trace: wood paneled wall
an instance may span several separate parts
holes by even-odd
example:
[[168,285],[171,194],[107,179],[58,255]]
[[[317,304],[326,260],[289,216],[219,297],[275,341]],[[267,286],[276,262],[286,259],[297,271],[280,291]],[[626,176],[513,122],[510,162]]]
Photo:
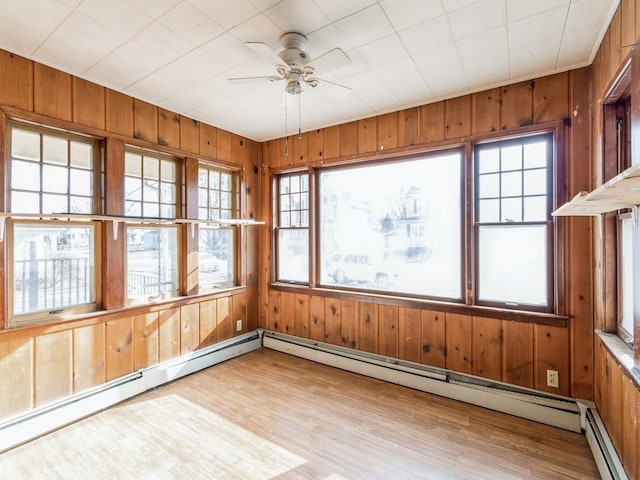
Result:
[[[622,365],[597,336],[595,342],[596,372],[594,384],[596,405],[608,432],[630,478],[640,479],[640,467],[638,458],[640,431],[640,387],[630,379],[628,369]],[[640,56],[631,50],[638,48],[637,43],[640,36],[640,0],[621,0],[607,31],[596,54],[592,67],[593,75],[593,130],[592,137],[593,153],[591,157],[593,185],[598,186],[603,182],[603,128],[604,122],[602,101],[619,76],[627,61],[633,56],[635,64]],[[606,330],[617,323],[615,309],[610,307],[615,301],[615,280],[605,266],[604,255],[611,239],[602,236],[602,226],[594,229],[594,300],[595,328]],[[638,118],[632,118],[632,154],[635,158],[640,153],[640,144],[637,131]],[[639,79],[635,74],[632,80],[636,85]],[[635,86],[632,92],[633,97],[638,90]],[[636,64],[633,72],[640,72]],[[636,106],[639,100],[634,97],[633,101]]]
[[[181,298],[169,304],[123,309],[122,286],[123,242],[114,241],[111,228],[105,228],[104,254],[112,261],[104,263],[104,309],[115,309],[112,313],[88,314],[77,321],[0,330],[0,419],[20,414],[121,376],[257,328],[258,282],[258,229],[240,228],[241,265],[239,271],[240,283],[245,287],[220,294]],[[189,159],[205,159],[238,169],[241,177],[240,196],[241,214],[246,218],[259,218],[261,151],[256,142],[174,113],[10,53],[0,50],[0,108],[6,117],[20,118],[105,139],[105,163],[111,187],[104,195],[109,208],[122,205],[122,183],[113,172],[122,172],[124,144],[130,143]],[[2,282],[0,305],[5,306],[4,243],[0,243],[0,271]],[[4,153],[4,123],[2,123],[0,153]],[[243,319],[243,332],[236,332],[236,322]],[[4,169],[0,167],[0,180],[4,178]]]
[[[260,325],[265,328],[454,370],[559,394],[593,399],[593,335],[591,249],[591,224],[588,219],[557,219],[558,234],[570,255],[559,259],[559,281],[564,287],[566,313],[570,318],[565,327],[498,319],[447,313],[432,305],[417,309],[392,306],[382,298],[378,303],[342,300],[314,295],[313,290],[302,288],[295,294],[269,287],[265,281],[261,302]],[[299,139],[295,135],[288,138],[291,153],[283,156],[283,138],[263,143],[263,158],[272,171],[264,171],[262,217],[270,219],[270,193],[272,172],[288,168],[324,165],[371,158],[379,161],[386,156],[451,145],[499,132],[512,134],[522,127],[560,122],[567,123],[566,143],[557,146],[566,163],[560,179],[559,203],[590,186],[590,69],[584,68],[362,120],[306,133]],[[560,388],[546,387],[546,369],[559,370]],[[266,280],[271,278],[271,257],[264,257],[261,270]],[[263,236],[264,251],[269,253],[270,235]]]

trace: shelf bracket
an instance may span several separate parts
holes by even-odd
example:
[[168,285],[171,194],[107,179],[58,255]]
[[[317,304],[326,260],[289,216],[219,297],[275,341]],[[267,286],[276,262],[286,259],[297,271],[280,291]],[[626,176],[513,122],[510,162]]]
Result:
[[632,223],[634,231],[636,230],[639,220],[638,213],[639,215],[639,210],[638,205],[633,205],[631,206],[632,214]]
[[195,235],[196,225],[195,223],[190,223],[191,239],[195,239]]
[[113,232],[113,237],[114,241],[117,241],[118,237],[118,234],[119,224],[123,222],[118,221],[114,221],[112,222]]
[[6,219],[5,217],[1,217],[0,220],[0,243],[3,242],[4,242],[6,226]]

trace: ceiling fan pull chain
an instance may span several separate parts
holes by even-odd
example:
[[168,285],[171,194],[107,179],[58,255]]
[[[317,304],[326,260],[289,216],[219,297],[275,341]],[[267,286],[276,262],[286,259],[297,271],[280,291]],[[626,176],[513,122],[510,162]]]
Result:
[[298,124],[299,122],[298,135],[298,139],[300,140],[302,139],[301,126],[301,107],[302,91],[298,96],[299,115]]
[[288,116],[287,99],[288,93],[285,92],[285,98],[284,96],[285,106],[284,104],[285,110],[285,138],[284,155],[288,157]]

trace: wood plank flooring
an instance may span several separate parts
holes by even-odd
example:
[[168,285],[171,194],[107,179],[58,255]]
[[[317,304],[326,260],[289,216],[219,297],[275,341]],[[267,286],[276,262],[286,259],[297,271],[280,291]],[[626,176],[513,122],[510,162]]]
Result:
[[0,455],[0,478],[161,478],[313,479],[330,480],[359,479],[595,479],[599,477],[584,436],[343,371],[263,348],[151,391],[94,416]]

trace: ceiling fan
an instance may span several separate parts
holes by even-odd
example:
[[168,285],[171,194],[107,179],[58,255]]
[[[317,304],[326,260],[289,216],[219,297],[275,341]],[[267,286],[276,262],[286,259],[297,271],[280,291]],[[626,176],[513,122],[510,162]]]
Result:
[[278,75],[228,78],[233,83],[285,82],[285,92],[292,95],[300,95],[304,90],[304,86],[315,88],[321,85],[331,87],[328,91],[335,96],[344,98],[351,92],[351,88],[316,76],[317,71],[324,72],[348,65],[351,61],[344,51],[339,48],[335,48],[313,59],[307,52],[307,38],[302,34],[295,32],[289,32],[281,36],[280,41],[283,48],[277,55],[267,44],[259,42],[249,42],[245,44],[266,60],[275,66]]

